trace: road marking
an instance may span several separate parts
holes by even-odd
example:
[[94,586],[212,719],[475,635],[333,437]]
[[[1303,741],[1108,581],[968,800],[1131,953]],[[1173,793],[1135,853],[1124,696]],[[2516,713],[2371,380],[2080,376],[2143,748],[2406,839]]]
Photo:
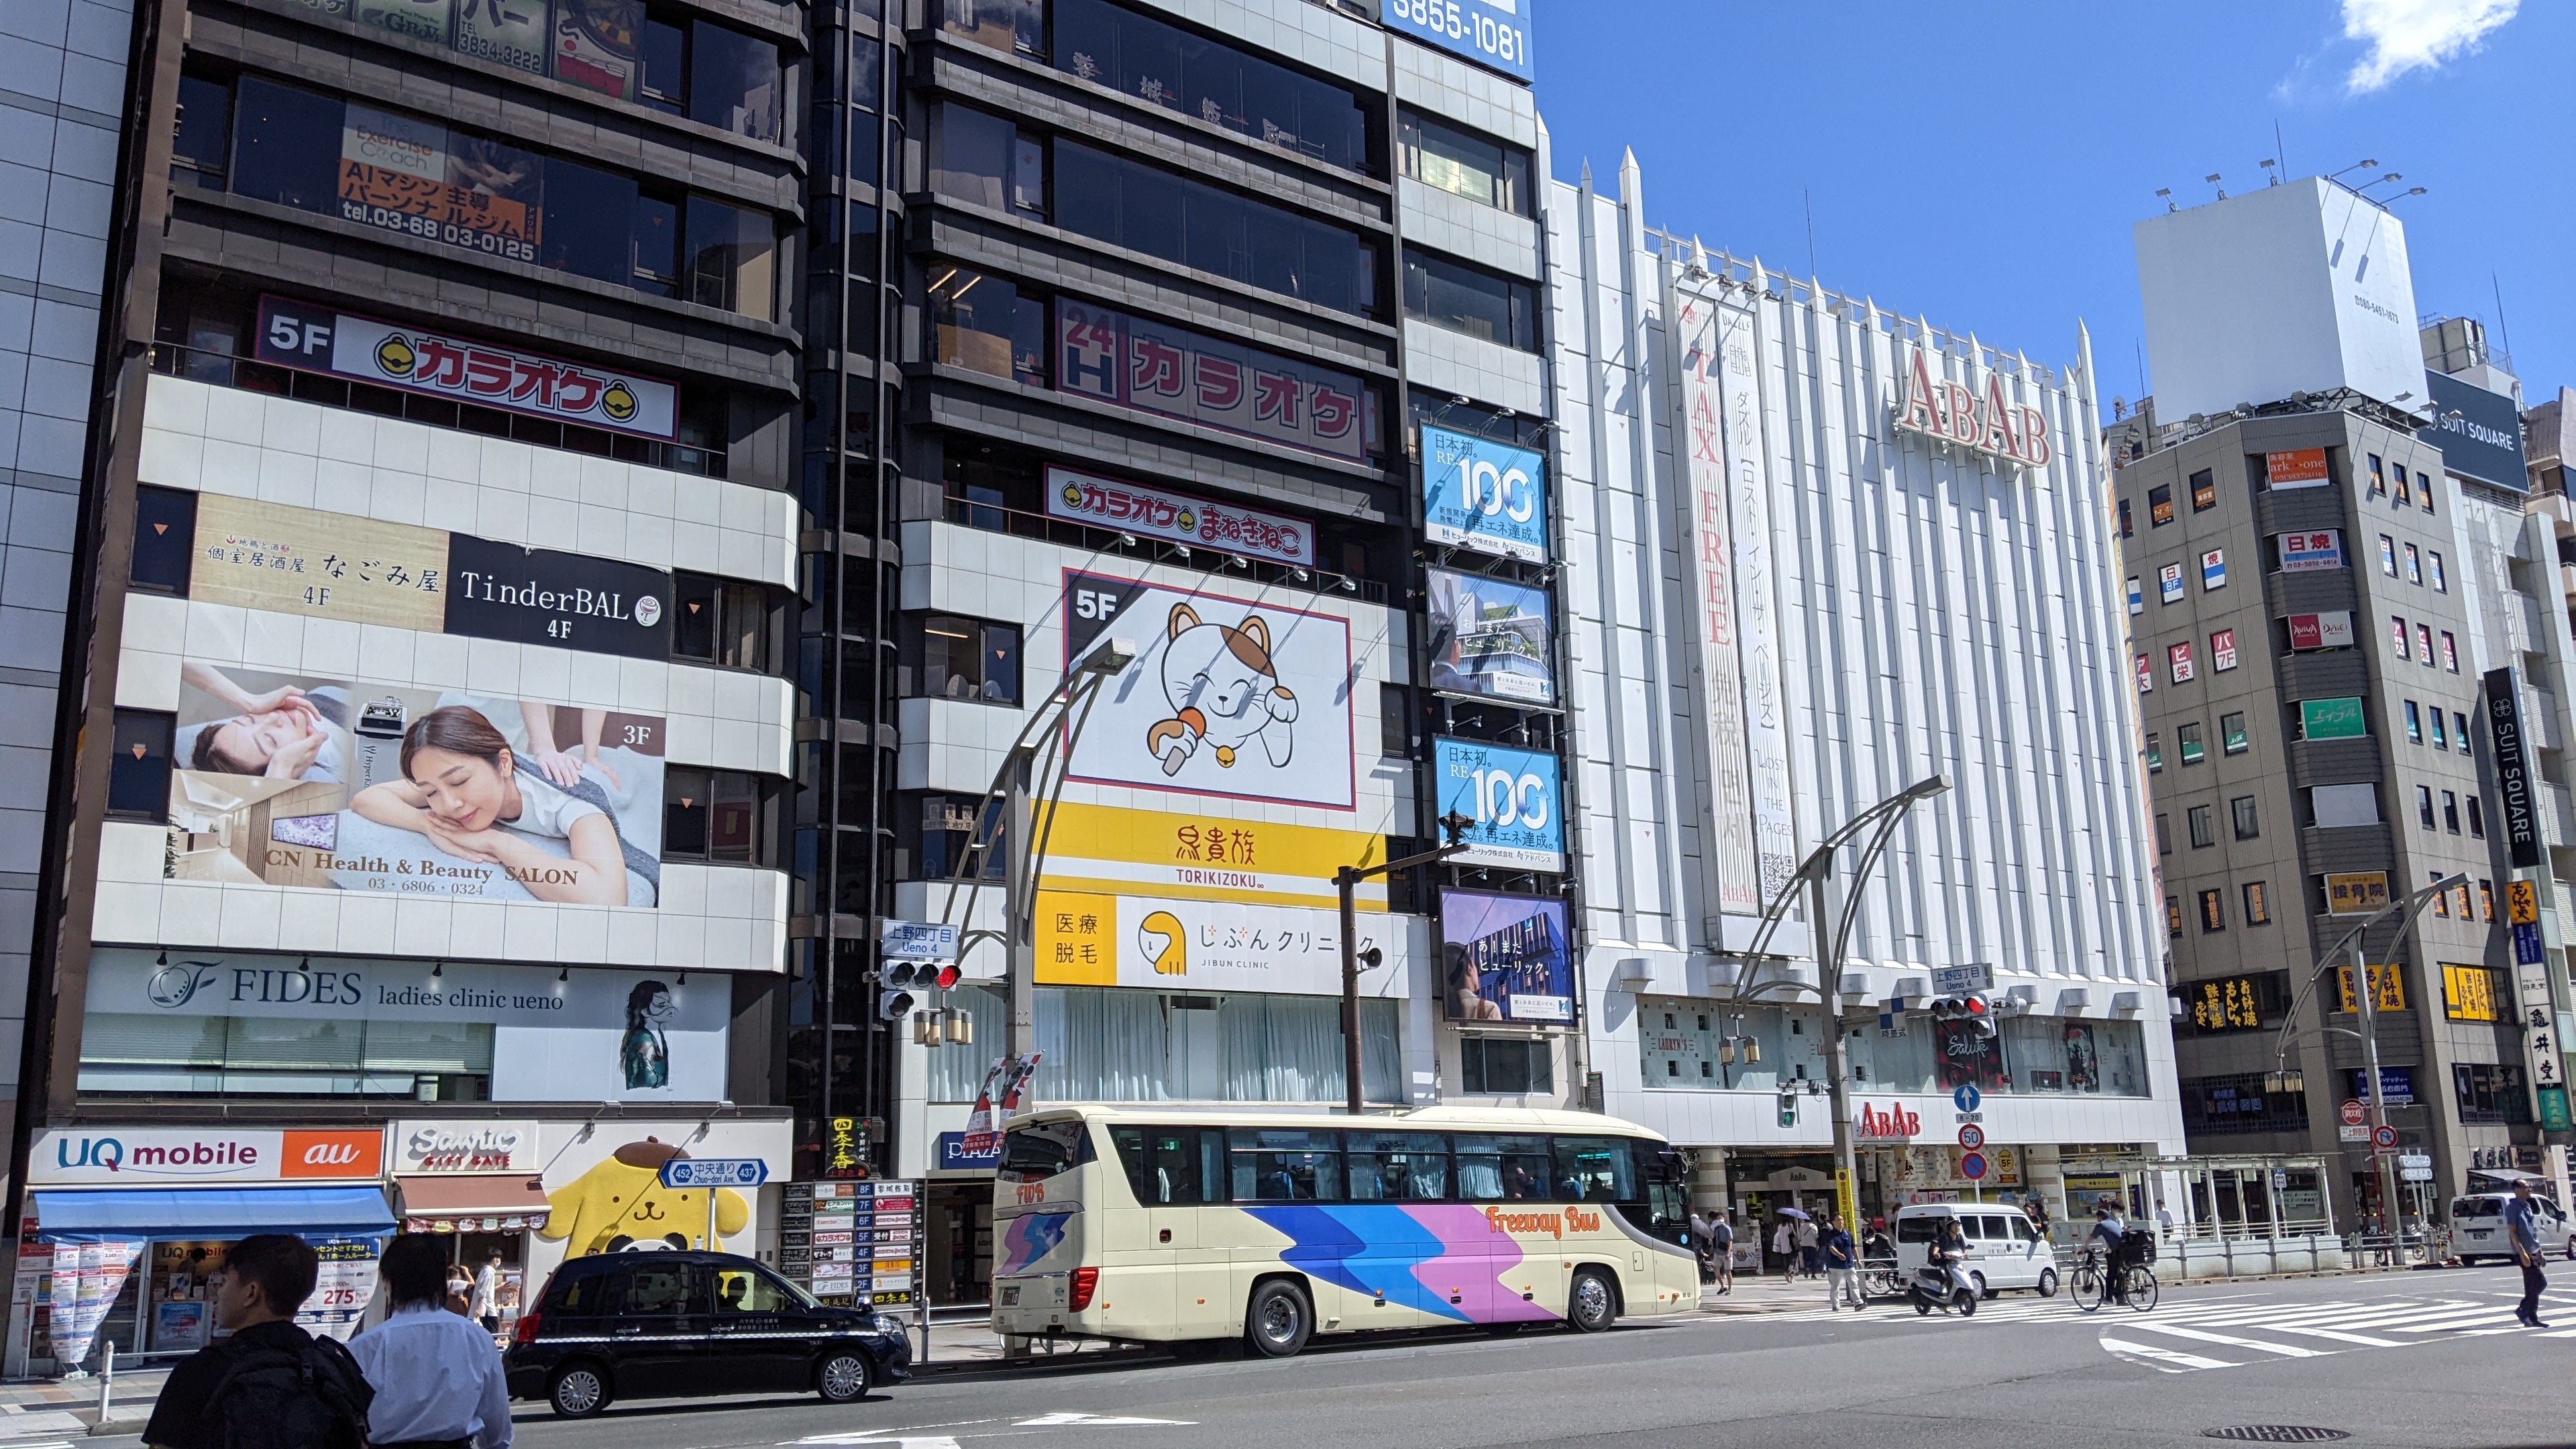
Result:
[[2102,1346],[2116,1353],[2122,1353],[2150,1360],[2150,1366],[2176,1365],[2163,1371],[2182,1372],[2238,1366],[2230,1362],[2206,1358],[2170,1349],[2113,1338],[2106,1333],[2099,1340]]
[[1143,1417],[1108,1416],[1074,1412],[1057,1412],[1018,1422],[1013,1427],[1098,1427],[1187,1426],[1196,1422]]
[[878,1446],[882,1449],[961,1449],[954,1436],[876,1437],[892,1431],[861,1431],[842,1435],[817,1436],[797,1441],[801,1444],[819,1444],[853,1446]]
[[2328,1352],[2211,1332],[2172,1324],[2140,1320],[2129,1326],[2146,1331],[2233,1347],[2250,1348],[2294,1358],[2326,1356]]

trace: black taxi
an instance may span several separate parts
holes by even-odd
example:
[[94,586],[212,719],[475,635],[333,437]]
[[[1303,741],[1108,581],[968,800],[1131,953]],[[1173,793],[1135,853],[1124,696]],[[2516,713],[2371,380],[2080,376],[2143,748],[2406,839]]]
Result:
[[852,1403],[877,1386],[908,1379],[912,1346],[900,1322],[870,1309],[822,1305],[759,1262],[735,1255],[697,1251],[636,1251],[569,1259],[552,1274],[534,1306],[521,1317],[505,1361],[512,1398],[545,1399],[566,1418],[593,1415],[618,1398],[815,1391],[829,1403]]

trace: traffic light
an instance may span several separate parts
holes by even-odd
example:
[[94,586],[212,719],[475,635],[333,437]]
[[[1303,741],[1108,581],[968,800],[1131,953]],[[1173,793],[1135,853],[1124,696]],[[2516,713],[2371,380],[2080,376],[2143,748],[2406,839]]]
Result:
[[1930,1005],[1935,1022],[1963,1022],[1969,1024],[1972,1036],[1977,1039],[1993,1039],[1998,1035],[1994,1004],[1983,993],[1970,993],[1965,995],[1937,998]]
[[933,971],[928,965],[905,960],[889,960],[881,964],[879,974],[882,987],[878,1005],[879,1018],[890,1023],[902,1021],[915,1008],[914,990],[926,984]]
[[1780,1093],[1778,1099],[1778,1124],[1783,1128],[1794,1128],[1797,1124],[1797,1097],[1795,1093],[1784,1088]]

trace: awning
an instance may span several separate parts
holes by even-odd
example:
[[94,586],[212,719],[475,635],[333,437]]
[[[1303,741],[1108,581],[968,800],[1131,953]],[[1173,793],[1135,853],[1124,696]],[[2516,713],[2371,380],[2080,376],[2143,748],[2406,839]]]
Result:
[[358,1187],[320,1188],[81,1191],[40,1191],[34,1194],[39,1238],[54,1241],[194,1235],[239,1237],[259,1232],[385,1234],[396,1228],[381,1189]]
[[550,1208],[540,1181],[530,1173],[409,1176],[397,1178],[406,1230],[416,1232],[487,1232],[522,1231],[544,1225]]

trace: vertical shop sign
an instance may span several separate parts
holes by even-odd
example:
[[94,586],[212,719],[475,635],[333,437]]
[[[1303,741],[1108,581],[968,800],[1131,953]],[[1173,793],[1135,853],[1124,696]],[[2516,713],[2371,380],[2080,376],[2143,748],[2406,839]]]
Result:
[[2513,668],[2507,667],[2487,672],[2483,681],[2492,755],[2511,863],[2517,869],[2535,868],[2542,864],[2542,852],[2537,837],[2532,787],[2528,775],[2528,759],[2520,726],[2518,693]]
[[1734,568],[1720,335],[1727,326],[1744,324],[1705,298],[1681,298],[1678,309],[1686,348],[1681,368],[1690,506],[1688,533],[1710,768],[1718,902],[1722,914],[1757,915],[1762,909],[1744,703]]
[[1718,306],[1716,342],[1733,530],[1733,551],[1755,844],[1762,902],[1767,902],[1793,878],[1797,867],[1794,814],[1780,667],[1769,486],[1756,364],[1756,313],[1747,307]]

